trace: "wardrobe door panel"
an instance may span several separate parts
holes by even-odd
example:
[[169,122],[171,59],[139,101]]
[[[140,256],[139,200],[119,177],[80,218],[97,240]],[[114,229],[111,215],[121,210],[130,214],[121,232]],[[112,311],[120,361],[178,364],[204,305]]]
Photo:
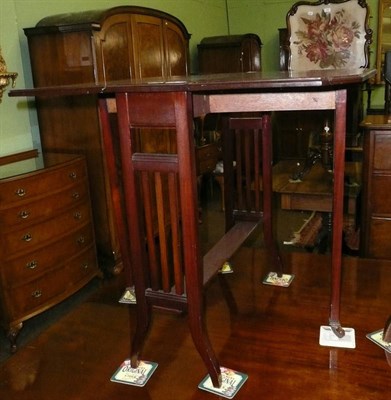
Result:
[[166,53],[167,65],[168,71],[167,72],[169,76],[179,76],[188,74],[187,67],[189,63],[188,57],[189,57],[187,50],[187,41],[185,41],[182,33],[177,26],[165,20],[164,25],[164,32]]
[[134,62],[132,45],[130,16],[126,15],[113,16],[107,19],[100,32],[96,33],[96,40],[100,53],[97,58],[99,66],[99,80],[104,82],[127,79],[131,79],[134,75]]
[[134,53],[137,55],[135,59],[136,71],[135,71],[137,78],[159,77],[166,77],[166,63],[164,55],[163,35],[162,26],[162,20],[158,18],[144,15],[132,15],[132,26]]

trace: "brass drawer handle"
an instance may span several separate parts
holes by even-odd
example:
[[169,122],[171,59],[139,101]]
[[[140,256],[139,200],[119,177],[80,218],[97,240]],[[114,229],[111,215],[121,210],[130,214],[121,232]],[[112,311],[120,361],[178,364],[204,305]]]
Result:
[[75,199],[79,199],[80,198],[80,194],[77,192],[75,192],[72,194],[72,198]]
[[88,268],[88,263],[83,263],[82,265],[82,269],[87,270]]
[[15,192],[16,195],[20,197],[22,197],[26,195],[26,191],[22,188],[18,188]]
[[74,213],[74,219],[76,220],[80,220],[82,219],[82,215],[81,212],[78,211]]
[[29,262],[26,264],[26,268],[33,269],[34,269],[38,266],[38,262],[36,260],[32,260],[34,261]]
[[22,238],[22,240],[26,242],[30,242],[32,239],[32,235],[29,233],[25,234]]
[[36,290],[31,293],[32,297],[37,298],[41,297],[42,295],[42,291],[40,290]]
[[25,210],[24,210],[20,212],[19,215],[19,216],[21,219],[25,219],[29,217],[30,213],[29,211]]
[[77,173],[75,172],[71,172],[69,175],[70,178],[74,180],[77,178]]
[[85,243],[85,238],[84,236],[80,236],[77,240],[77,242],[80,246],[81,245]]

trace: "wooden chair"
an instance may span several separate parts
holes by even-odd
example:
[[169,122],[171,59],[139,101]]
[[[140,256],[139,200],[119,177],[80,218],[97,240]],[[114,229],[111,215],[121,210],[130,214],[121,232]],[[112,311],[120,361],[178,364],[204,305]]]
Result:
[[[369,47],[372,37],[372,32],[368,24],[368,7],[365,0],[321,0],[314,2],[301,1],[294,4],[288,12],[286,18],[288,30],[289,47],[288,69],[292,71],[304,71],[322,69],[347,69],[366,68],[369,64]],[[333,152],[329,150],[330,139],[324,143],[322,132],[311,133],[307,159],[301,168],[293,174],[293,179],[301,179],[311,168],[313,164],[320,161],[328,169]],[[359,125],[363,116],[363,109],[361,89],[353,90],[348,90],[348,106],[350,118],[347,119],[347,134],[353,136],[359,134]],[[330,115],[326,115],[323,127],[328,126],[332,131]],[[317,141],[317,146],[310,145]],[[315,134],[318,140],[313,139]]]
[[364,68],[369,65],[369,46],[371,42],[372,32],[369,28],[368,21],[368,7],[365,0],[320,0],[315,2],[299,1],[292,6],[287,15],[287,21],[290,53],[288,67],[291,71],[298,71],[322,69],[349,69]]
[[[301,1],[294,4],[288,12],[286,17],[288,58],[287,69],[293,72],[297,72],[324,69],[349,69],[366,68],[369,64],[369,47],[372,37],[372,33],[368,23],[369,14],[366,0],[320,0],[315,2]],[[321,121],[318,114],[309,135],[307,158],[303,161],[299,159],[300,165],[292,170],[291,178],[299,187],[304,179],[311,179],[318,174],[309,174],[316,162],[332,174],[333,166],[333,112],[325,112]],[[346,125],[346,136],[347,146],[353,150],[345,157],[350,161],[357,161],[360,157],[353,146],[358,140],[361,131],[359,125],[363,117],[362,87],[348,88],[348,109]],[[292,192],[296,197],[298,192],[302,192],[303,197],[314,195],[310,192],[306,193],[301,189],[297,188]],[[311,182],[308,187],[317,187],[317,182]],[[331,216],[326,214],[324,220],[329,221]],[[305,211],[323,211],[312,208]],[[319,182],[318,186],[322,186],[324,182]],[[301,204],[309,204],[305,200]]]

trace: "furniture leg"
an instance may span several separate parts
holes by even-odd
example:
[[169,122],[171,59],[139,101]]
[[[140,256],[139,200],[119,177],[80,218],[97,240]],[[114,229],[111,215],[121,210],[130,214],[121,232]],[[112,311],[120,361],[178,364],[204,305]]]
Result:
[[204,320],[203,293],[203,272],[198,233],[197,198],[197,191],[194,147],[192,129],[192,113],[188,111],[192,109],[191,96],[184,92],[179,92],[174,94],[175,100],[175,112],[179,166],[180,194],[181,213],[183,221],[183,234],[184,260],[188,309],[188,318],[190,330],[195,346],[206,366],[214,386],[221,387],[221,373],[219,364],[209,339]]
[[112,199],[112,206],[114,210],[114,215],[117,233],[121,251],[121,258],[124,268],[126,277],[125,278],[127,288],[134,285],[132,276],[129,249],[127,238],[127,230],[126,217],[124,213],[123,195],[121,189],[121,184],[118,173],[119,162],[117,160],[118,155],[114,145],[113,136],[113,131],[111,128],[109,116],[110,111],[109,110],[105,99],[101,98],[99,100],[99,116],[102,127],[102,135],[105,151],[104,158],[109,178],[110,186],[110,191]]
[[151,307],[147,303],[145,295],[143,296],[142,290],[138,290],[141,286],[135,281],[135,293],[137,301],[136,314],[136,326],[131,345],[131,353],[130,357],[131,363],[132,368],[136,368],[139,364],[139,360],[142,349],[150,326],[151,316]]
[[[137,317],[136,329],[134,335],[131,352],[131,364],[133,368],[138,367],[139,357],[150,323],[151,308],[147,303],[145,294],[146,288],[146,283],[143,265],[144,257],[144,236],[140,234],[139,217],[135,186],[135,178],[130,156],[132,149],[130,134],[120,134],[121,168],[123,176],[126,201],[123,205],[116,163],[116,156],[113,141],[113,131],[110,126],[109,113],[106,101],[101,99],[99,109],[106,154],[106,160],[111,186],[116,223],[126,278],[126,285],[134,282],[137,305],[136,309]],[[119,132],[129,132],[129,126],[126,96],[122,95],[117,101]],[[132,274],[132,257],[139,266],[138,273]],[[125,222],[129,219],[133,221],[130,226]]]
[[17,350],[17,346],[16,341],[19,334],[23,326],[23,323],[18,323],[20,324],[14,325],[9,327],[7,334],[7,337],[10,343],[10,347],[11,353],[15,353]]
[[340,320],[341,273],[342,259],[343,200],[344,192],[345,138],[346,116],[346,105],[347,97],[346,90],[337,90],[336,95],[335,122],[334,135],[334,166],[333,170],[334,182],[333,211],[333,223],[331,273],[331,296],[329,324],[335,334],[339,337],[343,337],[345,333],[341,327]]
[[387,321],[384,328],[383,339],[385,342],[390,343],[391,341],[391,316],[390,316]]
[[[384,328],[383,333],[383,340],[387,343],[391,344],[391,316],[390,316],[387,321]],[[385,351],[387,361],[391,368],[391,353],[387,351]]]
[[270,252],[273,264],[276,268],[275,269],[279,277],[281,277],[283,272],[283,267],[277,244],[274,237],[273,221],[272,202],[273,195],[272,186],[272,139],[271,116],[270,112],[262,115],[262,167],[263,189],[263,225],[265,245]]
[[206,366],[214,387],[220,387],[222,383],[222,378],[219,363],[213,349],[207,333],[203,318],[199,318],[203,313],[203,309],[200,308],[200,304],[194,304],[194,302],[189,299],[188,312],[189,327],[194,344],[203,361]]
[[224,197],[225,189],[224,174],[218,173],[214,173],[216,174],[213,174],[214,179],[215,179],[219,186],[221,195],[221,210],[224,211],[225,211],[225,195]]

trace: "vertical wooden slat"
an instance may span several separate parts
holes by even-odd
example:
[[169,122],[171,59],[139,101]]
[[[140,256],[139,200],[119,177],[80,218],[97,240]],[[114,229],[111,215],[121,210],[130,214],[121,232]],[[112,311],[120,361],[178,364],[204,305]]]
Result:
[[168,178],[169,195],[170,213],[170,217],[172,236],[173,265],[174,269],[174,276],[175,288],[176,294],[180,295],[184,294],[184,276],[182,266],[181,249],[180,226],[180,219],[178,213],[179,208],[178,189],[178,181],[176,173],[169,173]]
[[234,133],[233,129],[230,129],[229,124],[230,119],[227,115],[222,118],[222,148],[224,167],[224,171],[223,175],[224,179],[224,189],[225,229],[227,231],[233,226],[234,222],[235,193],[235,177],[234,172],[237,167],[234,168],[233,163],[235,158]]
[[251,167],[251,161],[253,158],[251,153],[253,149],[250,148],[250,144],[251,130],[243,130],[244,140],[244,146],[241,152],[243,155],[245,163],[244,167],[245,171],[245,187],[242,189],[245,190],[245,206],[246,210],[250,211],[252,207],[251,194],[251,184],[252,180]]
[[256,129],[254,129],[254,139],[253,143],[254,147],[254,192],[255,190],[254,199],[255,202],[254,207],[256,212],[259,212],[261,210],[260,203],[260,139],[260,131]]
[[162,175],[159,171],[154,173],[155,179],[155,190],[157,211],[158,223],[158,236],[160,248],[160,261],[162,277],[162,287],[163,291],[168,292],[170,291],[170,276],[168,255],[167,242],[167,234],[168,236],[165,220],[165,210],[166,212],[164,193],[163,188]]
[[143,194],[142,196],[144,204],[145,227],[149,261],[150,281],[151,288],[154,290],[158,290],[160,285],[160,276],[157,257],[154,233],[153,207],[152,204],[152,194],[150,188],[150,176],[147,172],[143,171],[141,174],[141,182]]
[[236,157],[236,182],[237,204],[237,209],[241,210],[245,207],[243,205],[242,184],[242,178],[243,168],[242,164],[241,145],[241,137],[240,132],[236,131],[235,130],[235,135]]

